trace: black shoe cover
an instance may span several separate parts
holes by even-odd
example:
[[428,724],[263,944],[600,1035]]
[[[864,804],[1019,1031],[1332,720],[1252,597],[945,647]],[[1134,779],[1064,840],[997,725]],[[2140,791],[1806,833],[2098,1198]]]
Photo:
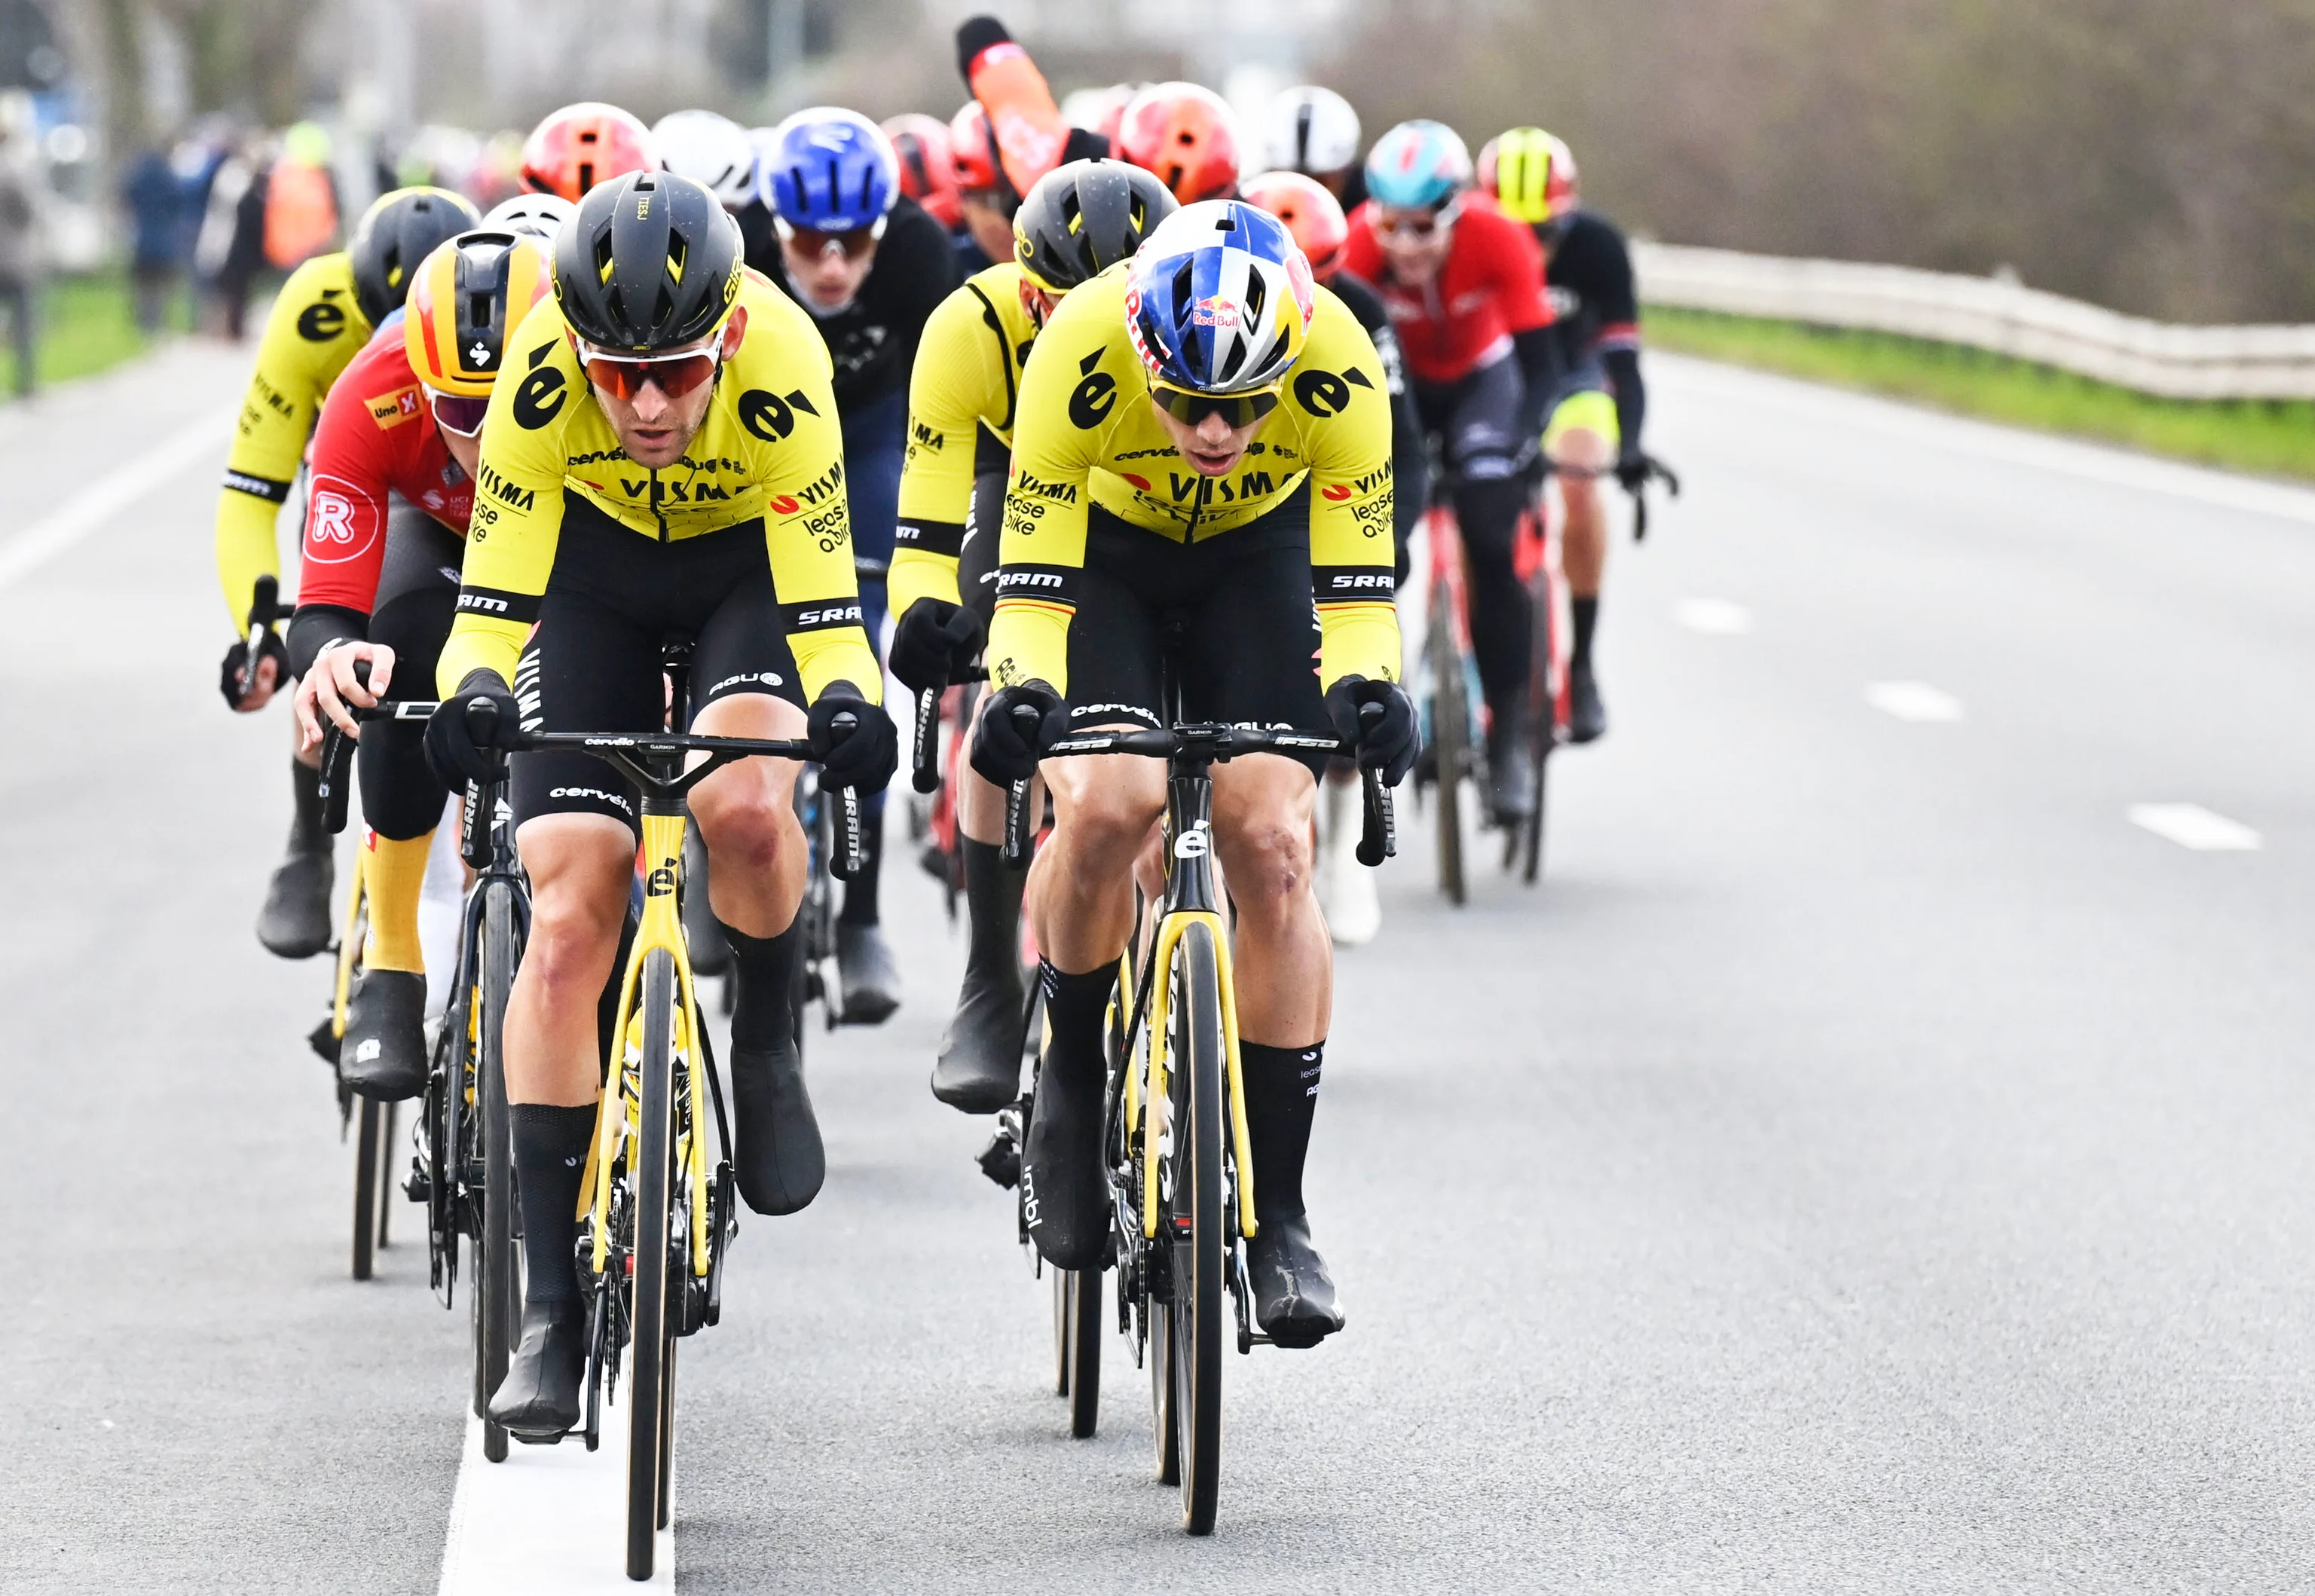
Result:
[[1007,959],[1005,976],[981,975],[968,968],[956,1012],[943,1036],[931,1081],[933,1094],[938,1101],[969,1113],[985,1114],[997,1113],[1019,1097],[1024,1000],[1017,962]]
[[504,1377],[489,1401],[489,1417],[520,1440],[530,1443],[553,1442],[581,1423],[581,1392],[586,1356],[586,1306],[582,1299],[526,1303],[519,1341]]
[[422,973],[385,970],[365,971],[353,986],[349,998],[346,1031],[339,1048],[340,1074],[351,1091],[381,1103],[416,1097],[425,1087],[429,1068],[423,1025],[428,985]]
[[735,1122],[734,1171],[741,1195],[752,1211],[771,1216],[792,1214],[810,1204],[825,1179],[825,1149],[803,1078],[800,1054],[790,1042],[777,1048],[735,1049],[731,1063]]
[[1110,1229],[1110,1194],[1099,1152],[1104,1084],[1103,1065],[1098,1056],[1079,1062],[1055,1050],[1048,1053],[1037,1076],[1021,1174],[1022,1201],[1027,1225],[1040,1255],[1056,1267],[1074,1269],[1099,1268],[1105,1256]]
[[1586,662],[1574,665],[1570,671],[1570,714],[1569,740],[1574,743],[1587,743],[1601,737],[1607,729],[1607,717],[1592,667]]
[[847,923],[839,919],[837,926],[838,953],[841,994],[841,1021],[847,1024],[880,1024],[899,1007],[900,981],[896,967],[878,925]]
[[1523,728],[1510,718],[1487,738],[1490,809],[1496,825],[1515,826],[1530,813],[1535,802],[1533,774],[1529,742]]
[[1254,1295],[1256,1326],[1280,1347],[1308,1349],[1345,1325],[1326,1264],[1313,1245],[1307,1216],[1299,1215],[1260,1220],[1257,1235],[1246,1243],[1247,1269]]
[[269,952],[286,959],[305,959],[327,951],[332,940],[330,899],[334,879],[334,860],[329,851],[291,850],[273,873],[257,925],[257,938]]

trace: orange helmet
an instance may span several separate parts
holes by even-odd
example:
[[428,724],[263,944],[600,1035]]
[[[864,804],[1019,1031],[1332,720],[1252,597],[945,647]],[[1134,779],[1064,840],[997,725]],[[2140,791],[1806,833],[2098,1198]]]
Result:
[[1554,221],[1571,214],[1579,202],[1580,179],[1573,155],[1562,140],[1538,127],[1513,128],[1487,143],[1478,155],[1477,186],[1495,196],[1505,215],[1532,225]]
[[987,191],[1009,187],[998,164],[993,133],[986,111],[978,100],[969,101],[953,118],[948,129],[956,187],[964,191]]
[[408,294],[404,326],[404,344],[412,372],[425,386],[445,395],[480,399],[492,392],[510,334],[537,303],[552,293],[552,273],[546,253],[534,236],[508,231],[482,229],[465,232],[438,246],[419,266]]
[[541,121],[524,143],[520,173],[525,188],[531,191],[554,193],[574,203],[596,184],[634,171],[655,170],[659,161],[648,128],[631,113],[606,103],[588,102],[564,106]]
[[1348,237],[1348,221],[1336,197],[1316,180],[1294,171],[1273,171],[1249,180],[1242,185],[1239,198],[1282,220],[1309,263],[1313,275],[1322,282],[1340,269]]
[[898,160],[900,190],[947,227],[954,228],[961,220],[959,188],[950,128],[935,118],[920,113],[906,113],[887,120],[880,126],[891,143]]
[[1200,85],[1182,81],[1153,84],[1138,94],[1123,111],[1115,148],[1121,156],[1156,173],[1184,204],[1231,196],[1239,175],[1241,142],[1233,113],[1218,94]]

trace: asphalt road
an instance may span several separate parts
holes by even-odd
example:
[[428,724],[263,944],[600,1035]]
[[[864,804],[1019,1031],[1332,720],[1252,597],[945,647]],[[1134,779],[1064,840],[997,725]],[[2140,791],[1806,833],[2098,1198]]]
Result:
[[[1548,881],[1536,891],[1488,875],[1459,912],[1434,896],[1420,825],[1384,877],[1385,933],[1344,958],[1309,1189],[1352,1327],[1318,1352],[1231,1358],[1220,1528],[1193,1543],[1150,1470],[1146,1384],[1113,1341],[1101,1436],[1073,1443],[1049,1387],[1048,1299],[1012,1242],[1009,1202],[969,1162],[986,1129],[934,1104],[924,1083],[959,955],[929,885],[902,866],[887,876],[909,1001],[889,1026],[821,1041],[814,1073],[832,1173],[806,1215],[744,1225],[722,1326],[685,1349],[677,1583],[704,1591],[2291,1591],[2315,1585],[2308,1259],[2315,1255],[2307,901],[2315,880],[2315,499],[1672,359],[1654,359],[1651,442],[1688,480],[1644,548],[1617,550],[1600,646],[1612,735],[1554,765]],[[326,977],[265,956],[249,928],[287,814],[284,717],[223,713],[208,514],[242,359],[192,350],[0,416],[0,981],[10,1131],[0,1173],[0,1270],[13,1289],[0,1354],[0,1590],[432,1592],[460,1467],[465,1323],[429,1296],[412,1219],[368,1286],[345,1278],[350,1165],[324,1071],[304,1048]],[[2259,847],[2196,850],[2129,820],[2133,805],[2186,802],[2249,829]],[[137,487],[134,466],[206,416],[217,447],[76,523],[56,511]]]

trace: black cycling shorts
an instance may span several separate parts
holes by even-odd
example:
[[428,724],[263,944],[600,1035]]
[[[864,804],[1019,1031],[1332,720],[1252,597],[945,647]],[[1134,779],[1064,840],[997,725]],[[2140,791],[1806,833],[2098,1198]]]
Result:
[[[396,661],[386,696],[389,701],[434,699],[436,665],[455,616],[464,550],[464,538],[398,496],[389,501],[386,547],[367,632],[368,641],[394,648]],[[390,840],[406,840],[427,835],[439,823],[449,794],[423,756],[423,723],[381,722],[367,724],[359,743],[358,773],[365,823]]]
[[[1084,570],[1076,581],[1077,606],[1069,631],[1069,706],[1073,729],[1121,723],[1161,726],[1161,662],[1169,629],[1180,627],[1184,717],[1187,720],[1257,725],[1273,729],[1325,730],[1328,723],[1317,675],[1320,633],[1310,589],[1308,481],[1293,495],[1243,527],[1188,545],[1127,523],[1097,505],[1090,507]],[[1326,755],[1296,756],[1316,776],[1326,767]]]
[[1441,439],[1444,461],[1455,475],[1468,481],[1501,480],[1516,474],[1536,439],[1521,436],[1521,413],[1525,390],[1517,359],[1508,354],[1449,385],[1413,384],[1416,407],[1425,431]]
[[[519,661],[515,686],[526,731],[652,732],[666,724],[661,649],[670,641],[690,641],[693,710],[738,692],[768,693],[803,708],[805,702],[771,579],[764,526],[760,519],[663,545],[615,521],[582,497],[567,492],[560,536],[537,626]],[[518,821],[549,813],[596,813],[620,820],[640,834],[639,794],[633,783],[610,765],[573,749],[519,754],[513,761],[512,800]]]

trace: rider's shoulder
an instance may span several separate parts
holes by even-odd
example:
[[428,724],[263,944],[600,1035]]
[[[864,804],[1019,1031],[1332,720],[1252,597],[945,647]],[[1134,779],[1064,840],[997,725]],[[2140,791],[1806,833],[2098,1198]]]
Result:
[[1373,357],[1373,342],[1364,324],[1340,294],[1322,284],[1315,288],[1313,313],[1305,348],[1296,362],[1297,369],[1317,368],[1337,369]]
[[318,350],[359,346],[371,336],[371,329],[359,305],[350,256],[341,251],[314,257],[297,267],[285,280],[268,319],[269,333],[278,330],[289,333],[292,343]]
[[806,359],[824,370],[829,368],[826,343],[812,317],[792,296],[775,282],[750,268],[742,272],[737,305],[747,313],[747,324],[734,364],[753,369],[760,362],[789,362]]
[[1084,350],[1095,343],[1131,351],[1127,309],[1130,294],[1131,262],[1120,262],[1070,290],[1049,316],[1039,345],[1059,341]]

